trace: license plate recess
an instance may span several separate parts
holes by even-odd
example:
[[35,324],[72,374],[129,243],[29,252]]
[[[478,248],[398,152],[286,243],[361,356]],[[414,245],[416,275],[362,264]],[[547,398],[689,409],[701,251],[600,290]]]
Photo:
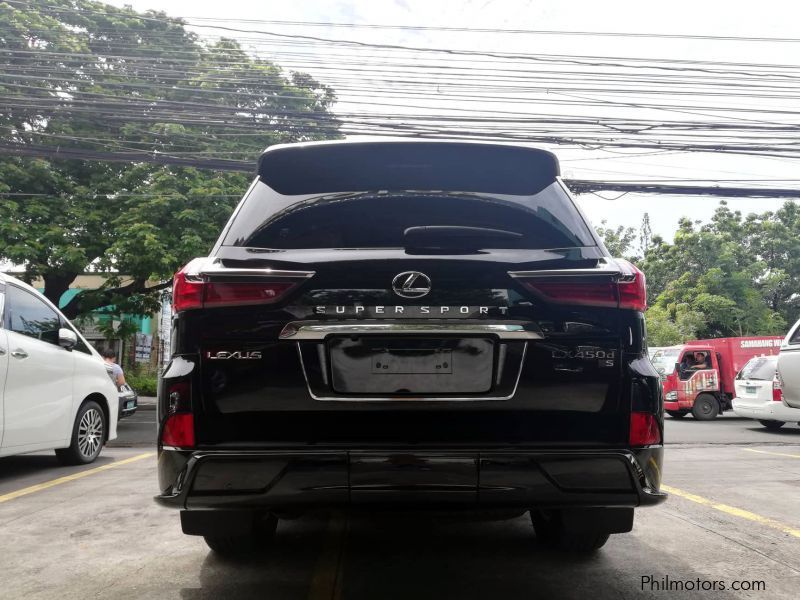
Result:
[[337,393],[358,394],[382,394],[396,396],[467,394],[481,394],[491,390],[493,378],[495,341],[488,337],[445,337],[441,338],[413,337],[342,336],[330,338],[327,342],[327,350],[330,362],[332,387]]

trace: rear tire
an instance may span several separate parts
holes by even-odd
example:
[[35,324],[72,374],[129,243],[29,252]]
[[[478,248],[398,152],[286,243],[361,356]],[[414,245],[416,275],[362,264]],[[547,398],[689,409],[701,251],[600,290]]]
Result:
[[698,420],[703,421],[707,421],[712,420],[718,416],[720,408],[716,398],[710,394],[700,394],[695,400],[692,410],[693,417]]
[[601,531],[568,531],[564,528],[559,511],[549,511],[531,510],[530,515],[537,539],[546,546],[571,553],[591,553],[601,548],[608,540],[611,534]]
[[99,404],[93,401],[87,401],[78,410],[73,427],[70,447],[55,450],[56,456],[61,463],[67,465],[78,465],[92,463],[100,453],[107,437],[105,416]]
[[684,418],[688,413],[688,411],[675,411],[670,410],[666,411],[672,418],[679,419]]
[[766,428],[770,430],[778,430],[786,423],[782,421],[772,420],[759,420],[759,423]]
[[250,532],[241,534],[227,535],[209,535],[203,536],[206,543],[211,550],[222,557],[229,559],[236,559],[240,560],[256,554],[263,553],[269,546],[274,536],[278,522],[278,518],[270,514],[259,520]]

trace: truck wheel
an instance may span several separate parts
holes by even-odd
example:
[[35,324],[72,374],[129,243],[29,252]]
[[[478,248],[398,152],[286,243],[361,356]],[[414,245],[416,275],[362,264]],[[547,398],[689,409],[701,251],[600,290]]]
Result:
[[549,547],[573,553],[590,553],[599,549],[608,541],[610,534],[602,531],[566,531],[562,524],[559,511],[549,511],[531,510],[530,514],[532,523],[539,542]]
[[672,418],[679,419],[684,418],[688,413],[688,411],[676,411],[668,410],[670,411],[666,411]]
[[209,548],[216,553],[223,557],[233,559],[242,559],[265,550],[274,536],[278,522],[278,518],[271,514],[263,518],[249,533],[230,535],[205,535],[204,539]]
[[716,398],[709,394],[700,394],[695,400],[692,410],[693,417],[698,420],[703,421],[713,420],[719,413],[719,404]]
[[759,420],[759,423],[763,425],[766,428],[770,430],[777,430],[781,428],[786,423],[782,421],[772,420]]
[[76,465],[92,463],[100,453],[105,442],[106,436],[106,426],[104,414],[100,406],[95,401],[87,401],[78,410],[74,424],[69,448],[55,449],[56,456],[61,463],[67,465]]

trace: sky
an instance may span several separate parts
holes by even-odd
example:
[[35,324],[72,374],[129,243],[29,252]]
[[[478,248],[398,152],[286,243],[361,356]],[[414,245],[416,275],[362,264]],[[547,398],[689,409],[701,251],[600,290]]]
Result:
[[[196,30],[201,36],[225,35],[240,38],[244,48],[267,58],[274,52],[277,64],[288,50],[277,49],[274,42],[262,43],[257,35],[213,30],[214,24],[374,43],[469,50],[695,60],[800,65],[800,42],[691,39],[671,37],[525,34],[407,29],[381,29],[242,23],[231,20],[257,20],[439,27],[477,29],[518,29],[546,31],[634,33],[641,34],[796,38],[800,19],[800,2],[768,0],[758,2],[675,0],[669,3],[581,0],[562,2],[523,0],[304,0],[299,2],[234,0],[217,1],[187,0],[114,0],[111,4],[133,6],[136,10],[157,9],[204,25]],[[699,153],[667,153],[579,148],[549,146],[560,158],[564,178],[617,180],[670,179],[698,179],[713,183],[720,180],[749,179],[764,181],[755,185],[787,186],[777,180],[799,180],[797,159]],[[645,212],[649,213],[654,232],[670,240],[682,216],[703,221],[710,219],[720,198],[665,196],[600,192],[579,196],[579,203],[593,222],[638,227]],[[721,97],[709,99],[722,106],[796,110],[795,97],[755,102]],[[731,208],[746,213],[777,209],[784,199],[728,199]],[[363,98],[354,97],[346,91],[337,91],[339,100],[333,112],[370,111]],[[640,114],[652,119],[675,118],[669,111],[608,108],[604,115]],[[524,109],[498,92],[498,103],[470,107],[490,114],[498,108]],[[324,83],[331,72],[320,67],[329,59],[320,52],[318,73],[312,60],[305,69]],[[458,104],[438,103],[437,111],[458,110]],[[753,118],[744,112],[738,114],[743,122]],[[632,106],[643,99],[631,93]],[[541,108],[558,115],[558,108]],[[409,107],[407,114],[424,109]],[[795,123],[790,115],[783,123]]]

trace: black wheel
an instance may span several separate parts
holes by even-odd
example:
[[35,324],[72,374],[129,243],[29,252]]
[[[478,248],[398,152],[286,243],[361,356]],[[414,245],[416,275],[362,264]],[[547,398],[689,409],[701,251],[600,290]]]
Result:
[[87,464],[93,462],[100,453],[106,438],[106,419],[100,406],[95,401],[88,401],[83,404],[78,411],[73,428],[70,447],[54,450],[60,462],[67,465]]
[[679,419],[684,418],[688,413],[688,411],[675,411],[670,410],[666,411],[672,418]]
[[204,540],[211,550],[223,557],[233,559],[241,559],[263,552],[268,548],[277,528],[278,518],[270,514],[259,520],[250,532],[242,534],[224,535],[204,535]]
[[769,430],[777,430],[784,426],[786,422],[774,420],[759,420],[759,423]]
[[713,420],[719,413],[719,404],[716,398],[709,394],[700,394],[695,400],[692,410],[693,417],[698,420],[704,421]]
[[531,510],[530,514],[532,523],[539,542],[549,547],[573,553],[589,553],[598,550],[608,541],[610,534],[602,531],[566,531],[563,525],[560,512],[556,510],[543,511],[539,510]]

